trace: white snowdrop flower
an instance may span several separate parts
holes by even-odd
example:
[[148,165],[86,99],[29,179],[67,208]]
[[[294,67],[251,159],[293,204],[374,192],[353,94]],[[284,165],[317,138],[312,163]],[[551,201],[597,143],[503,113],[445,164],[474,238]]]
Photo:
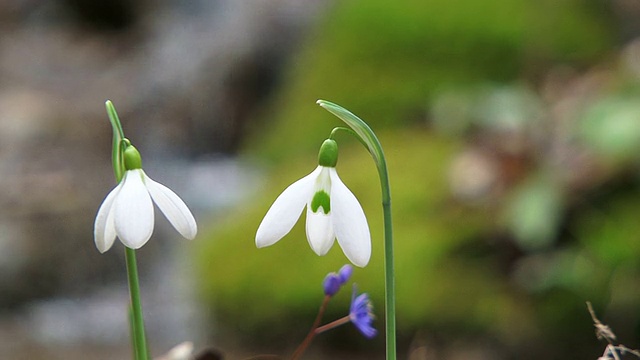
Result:
[[306,207],[306,233],[308,241],[313,251],[319,255],[325,255],[333,245],[336,238],[347,258],[356,266],[365,267],[369,261],[371,254],[371,240],[368,224],[363,209],[354,195],[344,184],[339,177],[335,169],[338,151],[336,142],[328,138],[322,145],[319,155],[319,165],[313,172],[292,184],[277,198],[265,216],[257,231],[255,240],[258,248],[269,246],[277,242],[289,232],[298,220],[302,211]]
[[154,227],[154,202],[178,232],[184,237],[191,240],[196,236],[197,226],[194,218],[187,206],[173,191],[149,178],[141,168],[141,160],[139,152],[133,146],[129,145],[124,152],[125,173],[121,181],[107,196],[99,208],[94,225],[94,239],[96,246],[102,254],[111,248],[117,236],[124,245],[132,249],[137,249],[143,246],[150,238]]

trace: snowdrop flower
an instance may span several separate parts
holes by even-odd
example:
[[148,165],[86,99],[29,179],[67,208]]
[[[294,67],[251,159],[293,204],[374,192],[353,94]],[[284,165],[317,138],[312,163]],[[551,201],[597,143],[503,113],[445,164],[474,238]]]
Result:
[[193,216],[185,204],[173,191],[149,178],[142,169],[140,155],[135,147],[128,145],[124,152],[124,159],[125,171],[122,180],[107,196],[99,208],[94,225],[94,239],[96,246],[102,254],[111,248],[117,236],[125,246],[134,249],[142,247],[150,238],[154,227],[154,211],[152,200],[165,215],[169,221],[182,236],[188,239],[196,238],[197,226]]
[[306,233],[308,241],[313,251],[319,255],[325,255],[333,245],[336,238],[347,258],[354,264],[360,267],[366,266],[369,261],[371,253],[371,245],[370,234],[366,218],[363,210],[355,196],[344,184],[339,177],[335,169],[338,152],[337,143],[331,139],[326,139],[322,145],[319,154],[319,165],[313,172],[292,184],[277,198],[265,216],[257,231],[255,240],[258,248],[269,246],[277,242],[289,232],[298,220],[302,211],[306,206]]

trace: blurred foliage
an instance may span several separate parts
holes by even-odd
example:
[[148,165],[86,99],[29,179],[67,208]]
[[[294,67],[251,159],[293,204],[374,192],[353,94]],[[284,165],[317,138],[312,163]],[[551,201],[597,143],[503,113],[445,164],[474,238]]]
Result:
[[[618,63],[606,72],[587,70],[612,54],[611,22],[602,3],[582,1],[462,0],[453,2],[441,0],[391,2],[372,0],[339,2],[305,45],[272,106],[272,113],[247,142],[246,158],[272,161],[264,187],[247,203],[217,220],[198,247],[197,260],[202,275],[202,297],[216,307],[215,319],[228,331],[235,330],[254,342],[295,344],[311,322],[322,298],[321,283],[326,272],[334,271],[347,261],[336,245],[326,257],[317,257],[306,243],[303,218],[289,235],[272,247],[258,250],[254,244],[255,230],[275,197],[288,185],[314,169],[318,147],[338,121],[313,103],[318,98],[338,102],[369,122],[378,133],[389,162],[394,210],[399,327],[403,349],[419,329],[449,343],[461,338],[480,338],[500,345],[514,359],[595,357],[598,347],[584,302],[590,299],[599,313],[605,305],[627,337],[640,322],[639,316],[621,316],[640,301],[633,279],[639,275],[636,213],[640,213],[639,165],[640,109],[637,104],[637,81]],[[382,230],[378,179],[372,162],[357,142],[340,137],[339,173],[363,204],[373,236],[373,256],[369,266],[355,271],[354,282],[371,294],[379,315],[383,315]],[[349,294],[342,294],[326,316],[328,320],[347,312]],[[374,347],[382,347],[382,337],[374,341]],[[345,331],[343,340],[358,333]]]
[[599,101],[587,109],[581,128],[581,134],[587,144],[603,156],[613,161],[627,161],[635,158],[640,150],[640,122],[638,116],[640,112],[640,104],[638,100],[640,92],[636,91],[632,94],[613,95]]
[[562,199],[557,185],[547,177],[541,176],[527,181],[518,188],[514,189],[512,197],[506,201],[503,214],[506,218],[506,226],[511,229],[516,240],[522,249],[530,251],[548,247],[557,236],[558,223],[561,219]]
[[613,34],[605,6],[596,2],[580,0],[552,1],[508,0],[407,0],[391,2],[382,0],[353,0],[337,2],[311,36],[294,63],[284,88],[273,103],[275,117],[268,118],[267,131],[258,131],[247,142],[250,149],[276,160],[283,160],[293,148],[299,151],[315,151],[315,141],[309,141],[311,136],[327,132],[325,115],[313,109],[315,100],[320,98],[359,109],[358,114],[375,128],[400,125],[423,119],[428,101],[434,93],[452,86],[466,85],[487,81],[509,81],[523,76],[536,77],[553,63],[564,62],[585,66],[605,56],[612,48]]

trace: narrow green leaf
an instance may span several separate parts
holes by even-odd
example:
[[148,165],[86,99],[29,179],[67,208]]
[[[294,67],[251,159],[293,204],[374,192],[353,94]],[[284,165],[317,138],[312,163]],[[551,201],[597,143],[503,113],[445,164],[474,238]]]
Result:
[[112,161],[114,173],[117,181],[119,183],[123,176],[124,172],[124,166],[123,162],[121,144],[124,136],[121,124],[113,103],[109,99],[105,103],[106,110],[113,130],[112,153]]

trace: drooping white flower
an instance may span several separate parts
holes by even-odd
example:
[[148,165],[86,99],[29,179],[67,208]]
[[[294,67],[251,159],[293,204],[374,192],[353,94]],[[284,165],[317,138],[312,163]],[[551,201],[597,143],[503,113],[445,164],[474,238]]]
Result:
[[154,227],[154,202],[178,232],[184,237],[191,240],[196,236],[197,226],[194,218],[187,206],[173,191],[149,178],[141,168],[140,155],[133,146],[128,146],[124,153],[125,167],[126,171],[121,181],[107,196],[99,208],[94,225],[94,240],[97,248],[102,254],[110,249],[117,236],[126,247],[137,249],[143,246],[150,238]]
[[256,245],[260,248],[274,244],[287,234],[293,227],[299,218],[302,211],[306,206],[306,233],[308,241],[313,251],[320,255],[325,255],[333,245],[336,238],[347,258],[354,264],[361,267],[366,266],[371,256],[371,243],[370,234],[365,214],[357,199],[350,190],[346,187],[337,174],[335,167],[337,160],[337,144],[331,139],[324,141],[319,156],[319,165],[313,172],[290,185],[275,201],[265,216],[256,233]]

